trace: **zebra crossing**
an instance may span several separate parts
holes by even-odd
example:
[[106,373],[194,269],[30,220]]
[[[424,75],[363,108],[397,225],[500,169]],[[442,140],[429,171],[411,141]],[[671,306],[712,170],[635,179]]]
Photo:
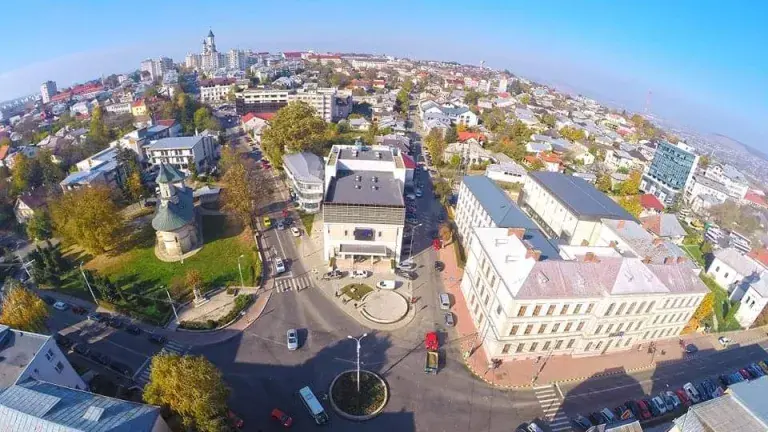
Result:
[[312,279],[310,275],[301,275],[303,276],[289,277],[285,277],[274,280],[274,287],[277,292],[282,293],[289,291],[299,291],[313,286]]
[[536,397],[544,413],[543,420],[547,421],[552,432],[572,431],[570,420],[565,412],[561,410],[562,403],[562,399],[558,396],[558,392],[554,385],[547,385],[532,388]]
[[[151,357],[150,356],[136,373],[134,376],[134,381],[143,387],[149,382]],[[168,340],[160,351],[162,353],[172,353],[182,355],[186,354],[190,347],[172,340]]]

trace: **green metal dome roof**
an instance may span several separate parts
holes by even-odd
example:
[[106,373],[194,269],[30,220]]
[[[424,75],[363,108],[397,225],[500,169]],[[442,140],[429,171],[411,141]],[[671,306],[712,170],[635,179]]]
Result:
[[177,190],[178,202],[167,201],[167,206],[160,205],[152,221],[153,228],[158,231],[174,231],[192,222],[195,216],[192,190],[187,188]]
[[156,180],[157,183],[175,183],[184,180],[185,175],[171,165],[161,163],[159,166],[159,171]]

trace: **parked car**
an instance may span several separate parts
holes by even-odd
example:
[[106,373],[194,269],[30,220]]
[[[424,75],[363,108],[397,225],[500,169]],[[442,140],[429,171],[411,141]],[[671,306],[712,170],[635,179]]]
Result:
[[687,344],[685,348],[685,352],[689,354],[692,354],[698,351],[698,348],[693,344]]
[[85,343],[77,343],[72,346],[72,350],[77,353],[84,356],[88,356],[90,352],[90,347]]
[[439,295],[439,299],[440,309],[445,310],[449,310],[451,306],[450,296],[446,293],[440,293]]
[[765,376],[766,374],[762,369],[757,363],[752,363],[747,367],[751,368],[749,369],[754,372],[758,377]]
[[415,280],[418,276],[416,272],[397,269],[396,268],[395,273],[396,275],[411,281]]
[[96,312],[87,315],[88,320],[101,323],[106,321],[110,318],[107,314]]
[[443,262],[439,261],[435,261],[434,264],[434,269],[439,272],[441,272],[445,269],[445,265]]
[[134,324],[129,324],[126,328],[126,332],[128,332],[130,334],[137,335],[141,334],[142,331],[141,328]]
[[652,417],[652,414],[648,403],[644,400],[638,400],[636,403],[640,413],[635,416],[637,417],[644,420]]
[[106,323],[111,327],[118,329],[116,328],[122,328],[123,324],[122,320],[118,317],[113,317]]
[[410,260],[406,260],[401,262],[397,264],[396,268],[400,270],[412,270],[416,268],[416,264],[414,261]]
[[749,372],[745,369],[744,370],[743,368],[738,371],[744,379],[744,380],[748,380],[752,378],[752,377]]
[[236,414],[231,410],[227,410],[227,420],[230,426],[235,429],[237,430],[241,430],[244,426],[244,420]]
[[130,377],[134,374],[133,373],[132,369],[128,366],[120,362],[114,361],[113,361],[109,364],[109,368],[126,376]]
[[275,407],[271,412],[271,417],[279,422],[282,426],[287,428],[292,426],[293,420],[291,417],[281,410]]
[[446,326],[453,327],[455,324],[454,317],[452,313],[451,312],[447,312],[444,316],[445,324]]
[[54,298],[48,295],[43,295],[42,298],[42,300],[46,303],[50,305],[53,305],[56,301]]
[[682,403],[673,391],[667,391],[660,393],[666,404],[667,411],[673,411],[679,408],[682,404]]
[[56,310],[64,311],[68,309],[69,307],[69,305],[61,301],[58,301],[53,304],[53,308],[58,309]]
[[718,342],[724,347],[727,347],[731,342],[731,341],[728,337],[722,336],[718,338]]
[[768,374],[768,363],[765,362],[767,361],[760,361],[757,363],[766,374]]
[[277,223],[277,229],[280,230],[284,230],[285,228],[285,226],[281,220],[280,219]]
[[693,384],[689,382],[689,383],[684,384],[683,389],[687,396],[693,403],[697,403],[701,401],[702,400],[701,396],[698,391]]
[[573,425],[577,428],[583,430],[581,431],[586,431],[590,428],[594,426],[592,422],[587,418],[579,414],[574,418],[571,420]]
[[660,416],[664,414],[668,411],[668,406],[663,398],[659,396],[658,396],[651,398],[652,407],[655,407],[656,412],[658,412],[658,414],[654,413],[655,415],[656,416]]
[[396,281],[392,280],[381,280],[383,281],[379,281],[376,285],[377,288],[381,289],[392,290],[396,288]]
[[165,336],[158,334],[151,333],[148,337],[149,341],[156,344],[161,345],[166,343],[167,339]]
[[688,395],[684,388],[680,388],[682,389],[676,389],[674,393],[680,401],[682,405],[688,407],[692,405],[692,400]]
[[290,231],[294,237],[300,237],[301,235],[301,231],[296,227],[291,227]]
[[269,217],[265,216],[263,218],[263,224],[266,229],[269,229],[271,226],[271,220]]
[[298,349],[298,335],[296,330],[294,329],[289,329],[287,332],[287,348],[292,351]]
[[355,279],[360,279],[367,278],[369,275],[368,271],[364,270],[355,270],[351,273],[351,277]]
[[344,273],[338,269],[334,269],[324,274],[322,278],[325,280],[340,279],[344,277]]
[[280,258],[276,258],[274,262],[276,274],[280,274],[286,271],[285,265],[282,259]]
[[617,417],[616,416],[610,409],[606,408],[605,408],[600,411],[600,412],[607,421],[607,423],[614,423],[618,421]]

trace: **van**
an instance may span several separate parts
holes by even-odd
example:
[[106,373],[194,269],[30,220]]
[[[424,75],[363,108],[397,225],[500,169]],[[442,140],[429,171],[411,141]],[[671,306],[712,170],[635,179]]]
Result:
[[451,306],[450,298],[448,294],[446,293],[442,293],[439,295],[440,309],[445,310],[449,310]]

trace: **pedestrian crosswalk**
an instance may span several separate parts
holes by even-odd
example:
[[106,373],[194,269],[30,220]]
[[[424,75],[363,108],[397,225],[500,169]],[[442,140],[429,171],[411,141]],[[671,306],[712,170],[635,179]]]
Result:
[[274,286],[276,291],[280,293],[288,291],[299,291],[313,286],[312,278],[308,275],[301,275],[303,276],[291,277],[287,277],[279,278],[274,280]]
[[566,413],[561,409],[563,401],[554,385],[546,385],[532,388],[544,414],[543,420],[547,421],[552,432],[572,431],[569,418]]
[[[150,368],[151,358],[147,358],[147,359],[140,369],[138,370],[134,376],[134,381],[143,387],[149,382],[150,374]],[[162,352],[183,355],[187,353],[190,347],[172,340],[168,340],[160,351]]]

